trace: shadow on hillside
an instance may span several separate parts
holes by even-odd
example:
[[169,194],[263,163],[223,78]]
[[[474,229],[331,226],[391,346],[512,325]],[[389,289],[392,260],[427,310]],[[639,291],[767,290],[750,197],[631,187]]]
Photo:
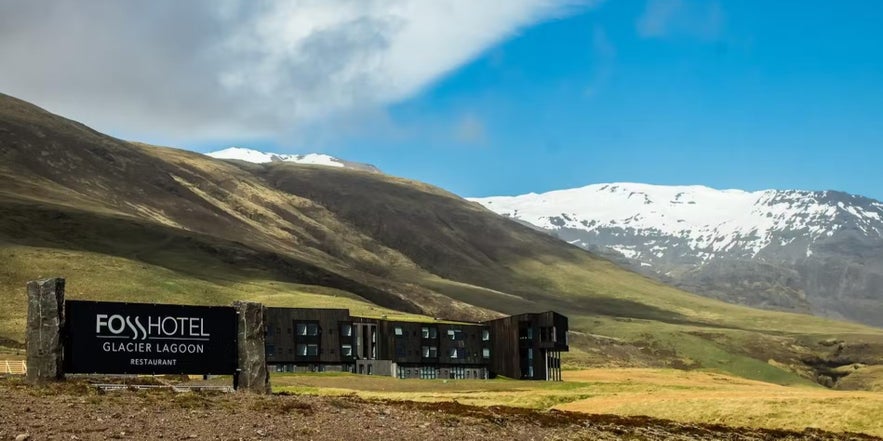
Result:
[[[354,293],[377,305],[406,312],[420,313],[419,307],[394,295],[324,269],[316,265],[266,250],[256,249],[243,244],[174,228],[121,217],[24,203],[6,201],[0,203],[4,215],[0,220],[0,239],[21,245],[93,252],[144,262],[212,283],[234,283],[252,280],[256,271],[264,273],[268,279],[301,284],[325,286]],[[704,326],[716,326],[709,323],[695,321],[678,313],[629,300],[606,297],[564,297],[551,292],[535,292],[529,288],[516,292],[524,298],[488,295],[487,291],[477,288],[425,284],[433,289],[455,299],[477,306],[510,314],[550,310],[572,315],[603,315],[628,319],[649,320],[677,324],[698,324]]]
[[0,209],[4,214],[0,220],[0,240],[21,245],[92,252],[134,260],[165,268],[198,279],[214,283],[233,283],[252,280],[256,271],[266,274],[268,279],[294,283],[325,286],[353,293],[381,306],[406,312],[419,313],[419,308],[401,298],[314,265],[269,251],[252,248],[237,242],[224,241],[213,237],[165,226],[114,216],[14,202],[0,202]]

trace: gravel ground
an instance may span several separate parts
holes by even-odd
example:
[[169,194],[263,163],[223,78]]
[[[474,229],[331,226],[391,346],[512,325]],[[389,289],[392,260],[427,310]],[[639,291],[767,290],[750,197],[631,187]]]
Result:
[[16,380],[0,380],[0,440],[96,440],[119,439],[146,440],[384,440],[450,439],[458,441],[473,440],[608,440],[630,439],[665,440],[871,440],[880,438],[851,434],[836,434],[818,431],[793,432],[682,424],[663,420],[554,412],[544,412],[502,407],[482,408],[450,403],[428,403],[368,401],[354,397],[322,397],[285,395],[259,396],[241,393],[179,393],[163,390],[140,391],[128,390],[102,392],[83,382],[69,382],[38,387],[27,386]]

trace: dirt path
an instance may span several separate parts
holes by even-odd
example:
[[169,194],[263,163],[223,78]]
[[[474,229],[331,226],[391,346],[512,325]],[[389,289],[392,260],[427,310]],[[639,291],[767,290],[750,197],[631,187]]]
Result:
[[117,391],[101,393],[84,383],[71,382],[36,388],[23,385],[18,381],[0,380],[0,440],[13,440],[27,433],[32,440],[95,440],[118,439],[147,440],[277,440],[293,439],[316,440],[393,440],[446,439],[458,441],[475,440],[616,440],[620,439],[677,440],[768,440],[775,439],[808,440],[879,439],[867,436],[835,434],[817,431],[797,432],[746,429],[682,424],[661,420],[586,415],[561,412],[540,412],[510,408],[482,408],[449,403],[427,403],[368,401],[353,397],[274,396],[264,397],[242,394],[175,393],[167,391]]

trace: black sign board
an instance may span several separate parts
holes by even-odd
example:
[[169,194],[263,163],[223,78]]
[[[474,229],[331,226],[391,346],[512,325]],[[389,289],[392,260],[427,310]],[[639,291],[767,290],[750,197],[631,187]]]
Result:
[[71,373],[150,374],[233,374],[236,368],[237,346],[237,326],[235,310],[231,307],[215,307],[81,301],[67,300],[65,308],[65,371]]

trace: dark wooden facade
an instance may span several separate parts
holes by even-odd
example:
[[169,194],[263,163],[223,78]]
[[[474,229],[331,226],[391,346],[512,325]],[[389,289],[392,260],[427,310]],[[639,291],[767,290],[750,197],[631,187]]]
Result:
[[494,355],[491,359],[490,368],[494,374],[516,379],[560,380],[560,353],[569,351],[567,343],[568,320],[565,316],[551,311],[542,313],[530,313],[517,315],[486,322],[490,327]]
[[272,308],[267,308],[266,348],[268,364],[315,365],[337,365],[348,366],[354,363],[354,340],[352,330],[352,320],[347,309]]
[[290,371],[341,370],[352,372],[392,375],[402,378],[486,378],[502,375],[512,378],[560,380],[560,351],[566,351],[567,318],[557,313],[524,314],[481,323],[417,322],[394,321],[350,316],[347,309],[267,308],[267,362],[280,370]]

